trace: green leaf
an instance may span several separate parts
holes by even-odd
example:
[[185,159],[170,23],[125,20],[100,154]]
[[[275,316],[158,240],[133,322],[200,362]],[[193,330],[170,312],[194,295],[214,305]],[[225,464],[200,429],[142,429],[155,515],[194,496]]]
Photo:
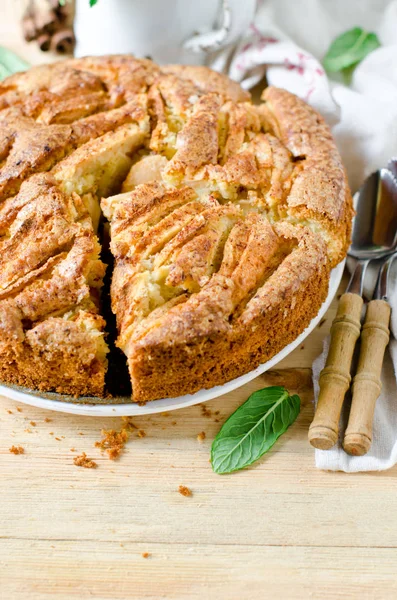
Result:
[[94,6],[97,2],[99,0],[89,0],[90,7]]
[[14,53],[6,48],[0,46],[0,80],[1,80],[16,72],[23,71],[29,68],[29,64],[20,58]]
[[283,387],[273,386],[255,392],[227,419],[213,442],[211,450],[211,461],[214,472],[219,473],[229,473],[243,468],[251,464],[258,459],[271,448],[276,441],[296,419],[300,411],[300,398],[296,395],[290,396],[287,390]]
[[330,72],[335,72],[340,71],[357,64],[361,61],[370,53],[374,50],[380,47],[380,43],[375,33],[370,33],[358,27],[356,27],[337,37],[332,43],[328,51],[323,60],[323,64],[326,70]]

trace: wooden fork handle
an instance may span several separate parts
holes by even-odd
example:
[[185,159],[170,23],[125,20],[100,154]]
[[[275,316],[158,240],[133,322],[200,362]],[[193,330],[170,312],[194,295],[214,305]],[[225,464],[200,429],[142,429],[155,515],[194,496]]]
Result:
[[366,316],[361,335],[361,346],[357,371],[353,380],[352,391],[352,402],[350,414],[343,445],[346,452],[353,455],[363,455],[367,453],[372,443],[372,428],[375,405],[381,391],[381,383],[380,376],[386,347],[389,341],[389,328],[391,308],[385,300],[374,300],[369,303]]
[[330,345],[325,368],[321,371],[319,381],[320,389],[318,402],[315,416],[309,430],[308,438],[313,447],[326,450],[331,448],[336,442],[338,438],[339,423],[340,415],[345,395],[350,385],[351,378],[350,371],[353,354],[356,342],[360,334],[361,324],[361,313],[363,302],[362,297],[356,294],[345,293],[340,300],[336,316],[332,324]]

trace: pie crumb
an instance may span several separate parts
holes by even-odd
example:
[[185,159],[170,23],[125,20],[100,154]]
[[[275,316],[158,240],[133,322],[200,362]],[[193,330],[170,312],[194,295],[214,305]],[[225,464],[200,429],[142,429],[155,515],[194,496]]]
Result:
[[53,420],[47,417],[43,420],[47,423],[49,423]]
[[208,407],[203,404],[198,405],[201,407],[202,415],[203,416],[209,418],[212,416],[212,410],[208,408]]
[[130,417],[126,416],[122,416],[122,420],[125,424],[125,427],[123,427],[129,431],[131,431],[138,428],[130,419]]
[[145,431],[140,429],[139,431],[138,429],[138,437],[142,438],[146,437],[146,433]]
[[34,421],[30,421],[30,425],[34,427],[36,426],[36,422]]
[[97,468],[97,463],[92,460],[88,458],[85,452],[81,452],[83,453],[80,455],[75,457],[73,461],[75,466],[82,467],[91,469],[93,468]]
[[12,445],[10,449],[9,447],[9,452],[16,455],[24,454],[24,449],[22,446],[18,446]]
[[102,440],[95,442],[95,447],[99,448],[103,451],[106,451],[110,459],[113,460],[117,459],[123,451],[125,445],[129,438],[129,431],[123,427],[119,432],[113,429],[109,430],[102,430],[101,433],[103,437]]
[[206,436],[205,432],[203,431],[197,435],[197,440],[201,443],[205,440]]
[[192,491],[187,487],[183,485],[179,485],[179,486],[178,490],[180,494],[186,497],[188,497],[192,496]]
[[142,555],[143,559],[144,557],[145,559],[150,557],[152,555],[148,552],[143,552]]

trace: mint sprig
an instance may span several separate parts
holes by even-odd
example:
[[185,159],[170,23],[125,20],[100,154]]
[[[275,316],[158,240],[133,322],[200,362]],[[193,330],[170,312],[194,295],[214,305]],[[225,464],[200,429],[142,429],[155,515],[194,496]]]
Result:
[[337,37],[332,43],[323,60],[324,69],[329,72],[335,72],[344,71],[354,68],[360,62],[370,53],[380,47],[380,43],[378,38],[375,33],[368,32],[359,27],[355,27]]
[[28,63],[23,60],[10,50],[1,46],[0,47],[0,81],[11,75],[16,72],[23,71],[29,68]]
[[296,395],[290,396],[288,391],[284,387],[272,386],[255,392],[228,418],[217,435],[212,445],[211,452],[211,461],[214,472],[221,474],[229,473],[247,467],[257,460],[272,447],[277,440],[296,419],[300,411],[300,398]]

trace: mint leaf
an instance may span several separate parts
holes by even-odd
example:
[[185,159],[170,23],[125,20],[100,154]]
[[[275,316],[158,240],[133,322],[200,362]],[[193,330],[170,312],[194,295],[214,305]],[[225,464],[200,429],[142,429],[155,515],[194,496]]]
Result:
[[258,459],[271,448],[276,441],[296,419],[300,411],[300,398],[296,395],[290,396],[285,388],[277,386],[271,386],[255,392],[227,419],[213,442],[211,450],[211,460],[213,471],[220,474],[229,473],[241,469],[251,464]]
[[323,64],[325,69],[330,72],[337,72],[356,65],[366,57],[370,53],[374,50],[380,47],[380,43],[375,33],[370,33],[357,26],[337,37],[332,43],[328,51],[323,60]]
[[5,78],[14,73],[19,71],[23,71],[29,68],[28,64],[11,51],[4,47],[0,46],[0,81]]
[[90,7],[94,6],[97,2],[99,0],[89,0]]

